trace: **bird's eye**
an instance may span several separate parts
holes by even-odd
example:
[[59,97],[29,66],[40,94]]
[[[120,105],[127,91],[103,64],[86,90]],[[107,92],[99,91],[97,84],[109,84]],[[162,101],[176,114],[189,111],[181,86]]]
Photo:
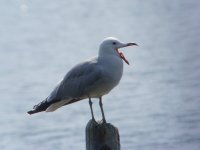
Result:
[[114,45],[116,45],[116,42],[111,43]]

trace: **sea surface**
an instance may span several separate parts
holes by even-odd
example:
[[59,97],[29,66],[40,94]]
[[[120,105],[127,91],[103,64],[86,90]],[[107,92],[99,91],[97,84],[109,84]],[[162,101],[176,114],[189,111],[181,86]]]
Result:
[[[121,41],[138,43],[140,47],[129,47],[122,50],[131,65],[124,64],[124,75],[119,85],[107,95],[103,97],[104,108],[107,121],[119,128],[122,150],[200,150],[200,0],[175,0],[171,1],[149,0],[99,0],[95,1],[89,0],[58,0],[0,0],[0,7],[0,150],[85,150],[85,128],[87,123],[91,118],[88,101],[84,100],[62,108],[53,113],[41,113],[30,116],[26,113],[33,106],[48,96],[57,83],[73,65],[97,55],[100,42],[106,37],[111,36],[118,37]],[[100,110],[97,100],[93,100],[96,119],[101,120]]]

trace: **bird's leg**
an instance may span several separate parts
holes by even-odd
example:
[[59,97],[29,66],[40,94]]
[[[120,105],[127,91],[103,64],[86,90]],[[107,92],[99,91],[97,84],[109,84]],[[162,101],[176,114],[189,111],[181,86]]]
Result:
[[106,123],[105,115],[104,114],[102,101],[102,97],[99,97],[99,103],[101,110],[103,121],[103,123]]
[[92,120],[95,121],[94,114],[93,113],[92,102],[90,96],[89,99],[89,103],[92,116]]

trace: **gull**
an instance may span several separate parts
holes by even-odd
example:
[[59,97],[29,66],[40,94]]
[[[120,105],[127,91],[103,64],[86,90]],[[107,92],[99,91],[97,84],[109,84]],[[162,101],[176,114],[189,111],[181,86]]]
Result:
[[90,110],[91,110],[92,119],[95,120],[92,107],[92,103],[91,98],[99,98],[99,104],[101,111],[103,123],[107,122],[106,121],[103,108],[102,100],[102,96],[107,94],[116,86],[117,86],[123,74],[123,61],[129,65],[128,61],[125,57],[123,53],[118,50],[124,47],[130,46],[137,45],[136,43],[127,43],[121,42],[116,38],[112,37],[108,37],[103,40],[99,47],[99,52],[98,57],[93,58],[89,60],[82,62],[74,66],[65,76],[58,84],[46,99],[41,102],[33,107],[33,109],[27,112],[29,115],[44,111],[47,112],[52,112],[61,107],[70,104],[87,98],[89,101]]

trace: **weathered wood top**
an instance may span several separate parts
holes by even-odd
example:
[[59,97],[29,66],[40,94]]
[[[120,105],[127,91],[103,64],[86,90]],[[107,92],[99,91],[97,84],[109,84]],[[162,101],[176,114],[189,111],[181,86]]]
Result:
[[93,120],[90,120],[87,125],[86,128],[86,150],[120,150],[120,141],[118,129],[114,126],[112,124],[108,123],[97,122]]

